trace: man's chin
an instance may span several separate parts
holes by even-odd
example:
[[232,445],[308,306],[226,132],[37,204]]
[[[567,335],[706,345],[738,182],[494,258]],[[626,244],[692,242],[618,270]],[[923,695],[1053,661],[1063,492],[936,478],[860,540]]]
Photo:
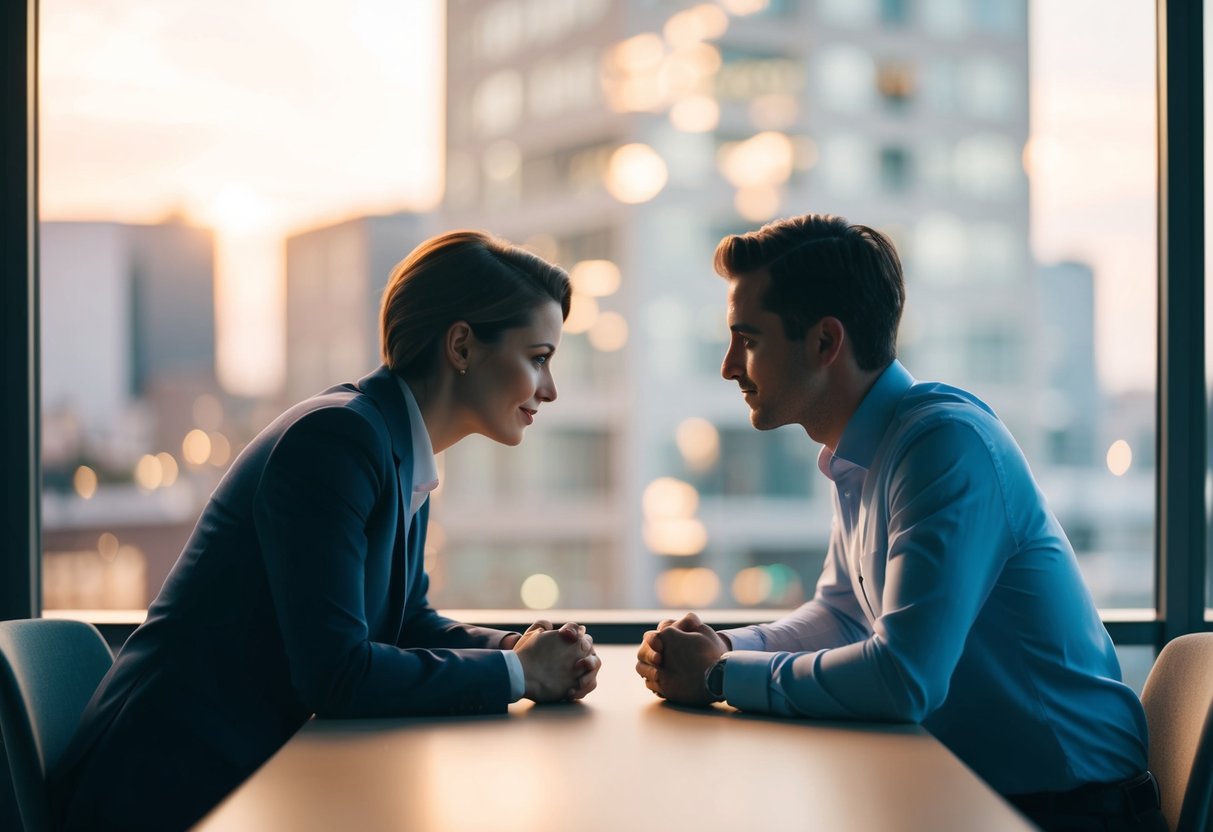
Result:
[[753,427],[764,432],[781,426],[779,424],[765,417],[760,410],[752,408],[750,415],[750,420]]

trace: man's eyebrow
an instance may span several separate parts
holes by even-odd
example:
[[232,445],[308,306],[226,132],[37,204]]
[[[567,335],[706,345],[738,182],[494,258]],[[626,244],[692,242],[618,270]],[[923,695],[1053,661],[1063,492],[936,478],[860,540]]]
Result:
[[730,326],[730,330],[735,333],[744,334],[760,334],[760,330],[756,327],[752,325],[743,323],[738,323]]

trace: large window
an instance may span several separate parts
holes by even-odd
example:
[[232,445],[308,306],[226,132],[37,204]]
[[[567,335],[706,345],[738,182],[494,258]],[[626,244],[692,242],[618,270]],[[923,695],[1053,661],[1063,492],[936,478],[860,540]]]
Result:
[[283,8],[273,0],[220,5],[42,0],[41,76],[43,584],[47,608],[143,608],[156,593],[213,485],[242,446],[286,404],[376,366],[376,298],[393,263],[427,235],[451,226],[488,227],[571,269],[578,293],[555,370],[562,397],[518,449],[471,440],[446,452],[428,557],[439,605],[490,607],[779,607],[811,594],[829,528],[830,496],[815,468],[817,448],[799,431],[753,432],[735,387],[718,378],[724,342],[724,284],[711,273],[711,251],[721,235],[801,211],[835,212],[888,231],[903,252],[909,299],[898,349],[911,373],[967,387],[991,403],[1021,443],[1103,608],[1154,606],[1157,287],[1155,25],[1152,9],[1137,2],[691,3],[588,2],[535,26],[548,2],[496,0]]

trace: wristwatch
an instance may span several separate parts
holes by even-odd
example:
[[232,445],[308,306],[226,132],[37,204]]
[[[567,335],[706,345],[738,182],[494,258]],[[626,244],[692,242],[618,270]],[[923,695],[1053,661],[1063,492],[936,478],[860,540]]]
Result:
[[704,679],[706,689],[716,702],[724,701],[724,674],[727,657],[721,657],[706,671]]

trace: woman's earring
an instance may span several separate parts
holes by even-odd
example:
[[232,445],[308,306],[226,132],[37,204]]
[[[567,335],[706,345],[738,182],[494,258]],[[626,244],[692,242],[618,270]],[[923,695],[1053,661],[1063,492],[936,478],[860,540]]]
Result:
[[465,369],[460,369],[459,372],[460,376],[466,376],[467,370]]

